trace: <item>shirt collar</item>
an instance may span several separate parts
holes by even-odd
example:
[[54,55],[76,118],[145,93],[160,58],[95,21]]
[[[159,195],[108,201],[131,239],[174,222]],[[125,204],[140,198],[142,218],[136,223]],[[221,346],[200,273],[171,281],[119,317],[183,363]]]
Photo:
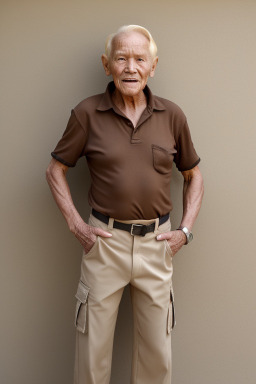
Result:
[[[113,81],[111,81],[108,85],[104,94],[103,95],[97,108],[98,111],[106,111],[110,109],[114,109],[115,107],[114,103],[113,103],[111,95],[114,91],[115,90],[115,86]],[[147,98],[147,106],[148,110],[157,110],[162,111],[166,109],[163,103],[153,95],[149,87],[146,85],[145,89],[144,87],[144,92]]]

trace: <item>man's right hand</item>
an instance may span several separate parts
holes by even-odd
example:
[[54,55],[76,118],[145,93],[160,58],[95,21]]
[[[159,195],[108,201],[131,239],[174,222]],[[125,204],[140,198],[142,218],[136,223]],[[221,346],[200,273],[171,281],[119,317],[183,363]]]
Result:
[[72,231],[83,247],[86,254],[90,251],[94,244],[95,244],[97,236],[106,237],[110,237],[113,235],[112,234],[100,228],[91,226],[82,221],[82,222],[76,225],[74,230],[72,230]]
[[54,198],[66,221],[70,230],[76,237],[79,241],[87,254],[93,246],[96,240],[96,236],[106,237],[110,237],[113,235],[111,233],[107,232],[100,228],[92,227],[86,224],[81,217],[75,207],[72,199],[69,187],[67,182],[66,175],[69,167],[56,160],[52,159],[47,169],[46,176],[49,185]]

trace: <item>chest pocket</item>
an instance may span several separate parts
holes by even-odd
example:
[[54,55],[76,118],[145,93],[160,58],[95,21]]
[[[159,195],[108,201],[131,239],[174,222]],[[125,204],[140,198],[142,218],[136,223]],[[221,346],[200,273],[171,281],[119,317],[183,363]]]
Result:
[[174,148],[170,149],[164,148],[160,146],[152,144],[153,165],[156,171],[157,171],[162,174],[166,174],[171,172],[174,156],[177,152]]

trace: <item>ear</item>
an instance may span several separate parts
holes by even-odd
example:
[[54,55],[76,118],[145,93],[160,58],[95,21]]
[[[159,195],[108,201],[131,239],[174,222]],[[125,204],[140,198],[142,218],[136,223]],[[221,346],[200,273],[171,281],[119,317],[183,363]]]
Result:
[[155,57],[153,61],[150,73],[149,77],[150,76],[151,77],[154,77],[155,72],[158,61],[158,57]]
[[103,54],[101,57],[102,62],[103,66],[104,69],[107,76],[110,76],[111,74],[111,72],[109,68],[109,60],[107,56],[105,55],[107,54]]

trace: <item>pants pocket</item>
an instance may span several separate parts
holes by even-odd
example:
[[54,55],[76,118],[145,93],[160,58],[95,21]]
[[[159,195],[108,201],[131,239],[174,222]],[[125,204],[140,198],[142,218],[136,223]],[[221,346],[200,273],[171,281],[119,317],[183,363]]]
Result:
[[173,253],[171,248],[169,244],[167,239],[164,240],[166,249],[168,254],[172,257],[173,257]]
[[88,315],[87,316],[88,297],[90,289],[88,286],[86,286],[80,279],[78,286],[77,292],[75,296],[77,300],[76,306],[75,317],[75,325],[78,331],[82,332],[83,333],[87,333],[88,331],[88,323],[87,319]]
[[86,257],[93,253],[96,247],[99,240],[99,236],[97,234],[95,242],[90,250],[86,253],[85,252],[84,248],[83,250],[83,256]]
[[167,334],[170,334],[175,325],[176,322],[175,317],[174,297],[173,294],[172,289],[170,289],[170,297],[168,309],[167,322]]

